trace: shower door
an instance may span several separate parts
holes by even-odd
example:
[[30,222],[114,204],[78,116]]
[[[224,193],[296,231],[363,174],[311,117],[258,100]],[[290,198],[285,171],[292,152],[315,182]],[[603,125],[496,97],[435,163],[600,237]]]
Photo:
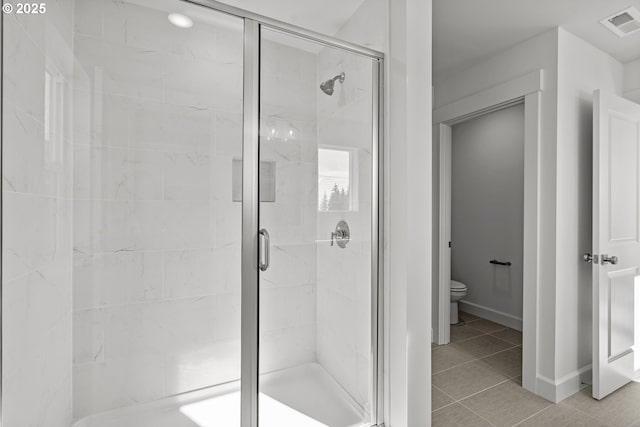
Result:
[[286,34],[262,26],[260,43],[259,210],[259,392],[259,425],[264,426],[355,426],[376,424],[377,348],[377,251],[377,145],[378,61],[369,57]]

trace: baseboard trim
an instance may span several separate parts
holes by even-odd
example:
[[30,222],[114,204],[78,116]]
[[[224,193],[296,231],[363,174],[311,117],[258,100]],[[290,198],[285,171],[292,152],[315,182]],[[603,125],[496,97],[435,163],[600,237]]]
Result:
[[510,314],[489,308],[478,304],[463,300],[458,301],[460,310],[511,328],[522,331],[522,318],[517,317]]
[[592,365],[590,364],[555,381],[541,375],[537,375],[536,394],[552,402],[557,403],[576,393],[586,384],[590,384],[592,376]]

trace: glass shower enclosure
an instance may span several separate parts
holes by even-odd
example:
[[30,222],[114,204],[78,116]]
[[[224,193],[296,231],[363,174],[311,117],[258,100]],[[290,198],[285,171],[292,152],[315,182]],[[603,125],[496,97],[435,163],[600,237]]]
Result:
[[[253,14],[214,1],[84,0],[61,5],[55,13],[35,17],[3,16],[3,59],[2,160],[3,167],[2,364],[2,421],[5,426],[37,425],[44,418],[49,427],[181,426],[373,426],[382,424],[381,146],[383,54]],[[25,411],[36,398],[43,401],[44,411]],[[50,389],[63,390],[48,401]],[[45,362],[38,355],[57,354]]]

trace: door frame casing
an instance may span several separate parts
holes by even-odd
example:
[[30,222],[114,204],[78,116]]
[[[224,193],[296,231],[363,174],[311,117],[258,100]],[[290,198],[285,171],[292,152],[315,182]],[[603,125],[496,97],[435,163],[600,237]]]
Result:
[[522,386],[535,394],[537,389],[537,339],[540,230],[539,224],[541,199],[539,190],[540,184],[539,155],[541,144],[541,100],[544,76],[543,70],[537,70],[523,76],[474,94],[434,110],[433,121],[439,135],[439,219],[438,263],[439,267],[437,315],[435,329],[438,344],[447,344],[450,340],[450,251],[449,253],[451,204],[451,129],[453,125],[491,112],[500,110],[524,102],[525,115],[524,164],[523,297],[523,359]]

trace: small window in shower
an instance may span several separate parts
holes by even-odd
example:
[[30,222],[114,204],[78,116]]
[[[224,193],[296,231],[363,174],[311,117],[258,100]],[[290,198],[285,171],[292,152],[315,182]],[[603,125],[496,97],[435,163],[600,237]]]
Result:
[[354,195],[355,191],[354,168],[354,152],[348,149],[323,147],[318,149],[318,211],[350,211],[355,210]]

